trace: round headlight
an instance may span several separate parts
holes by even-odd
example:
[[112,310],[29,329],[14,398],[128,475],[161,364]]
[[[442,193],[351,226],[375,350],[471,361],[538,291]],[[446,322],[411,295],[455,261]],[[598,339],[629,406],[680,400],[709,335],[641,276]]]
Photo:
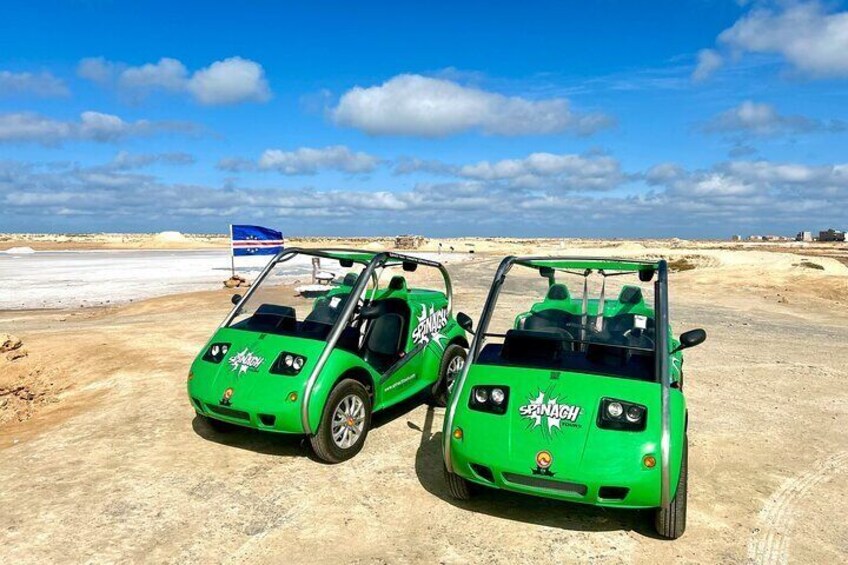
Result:
[[610,416],[614,418],[619,418],[623,412],[623,408],[620,402],[612,402],[607,405],[607,411]]
[[485,404],[487,402],[489,395],[487,390],[483,388],[477,388],[474,392],[474,396],[477,403],[481,404]]
[[304,358],[302,357],[295,357],[293,363],[293,367],[295,370],[299,370],[303,367],[304,363]]
[[213,345],[211,348],[211,355],[214,357],[218,356],[220,349],[218,345]]
[[499,388],[493,388],[491,392],[491,400],[494,404],[498,405],[502,404],[505,398],[505,394],[503,390]]
[[222,354],[226,354],[228,351],[228,346],[226,345],[222,345],[221,348],[221,352]]
[[288,367],[292,367],[294,361],[294,357],[289,354],[285,356],[284,361],[285,365]]
[[634,406],[630,406],[626,412],[626,418],[629,422],[633,422],[633,423],[637,422],[641,419],[642,415],[642,410],[638,407]]

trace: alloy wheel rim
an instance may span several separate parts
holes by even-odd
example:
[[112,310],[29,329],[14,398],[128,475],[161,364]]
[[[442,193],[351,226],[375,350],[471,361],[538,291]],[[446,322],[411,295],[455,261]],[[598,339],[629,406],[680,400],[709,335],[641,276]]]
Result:
[[465,361],[461,355],[456,355],[450,362],[447,369],[447,373],[446,377],[447,381],[447,389],[448,393],[452,392],[453,387],[459,374],[463,371]]
[[357,395],[349,394],[342,399],[337,405],[333,413],[331,425],[331,430],[333,442],[339,447],[343,449],[348,449],[356,443],[363,433],[365,422],[365,407],[363,402]]

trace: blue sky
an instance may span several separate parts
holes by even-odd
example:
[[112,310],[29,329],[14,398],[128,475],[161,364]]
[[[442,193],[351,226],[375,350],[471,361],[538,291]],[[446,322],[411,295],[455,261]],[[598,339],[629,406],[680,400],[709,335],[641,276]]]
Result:
[[260,223],[292,235],[382,235],[413,231],[430,235],[660,237],[726,237],[732,233],[782,233],[848,226],[848,111],[848,13],[843,3],[702,1],[640,3],[605,0],[588,3],[536,2],[369,3],[361,7],[339,2],[281,3],[167,3],[75,2],[32,2],[2,9],[0,39],[0,231],[226,231],[228,223]]

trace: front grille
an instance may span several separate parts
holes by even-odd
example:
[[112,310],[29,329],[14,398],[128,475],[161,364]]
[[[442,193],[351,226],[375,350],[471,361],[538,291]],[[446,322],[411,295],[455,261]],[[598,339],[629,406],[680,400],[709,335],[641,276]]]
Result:
[[585,496],[587,492],[587,486],[582,484],[575,483],[544,478],[527,476],[513,473],[505,472],[502,477],[507,481],[516,484],[524,486],[569,492],[575,493],[581,496]]
[[212,404],[206,404],[209,411],[222,416],[234,419],[249,421],[250,419],[249,414],[246,412]]

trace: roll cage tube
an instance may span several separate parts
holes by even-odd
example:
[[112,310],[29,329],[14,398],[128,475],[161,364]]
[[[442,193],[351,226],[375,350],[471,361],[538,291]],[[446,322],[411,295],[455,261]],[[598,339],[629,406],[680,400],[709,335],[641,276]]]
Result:
[[[655,342],[655,361],[656,381],[660,383],[661,391],[662,430],[661,435],[661,495],[663,507],[667,507],[670,502],[669,476],[670,416],[668,357],[668,307],[667,288],[668,276],[667,263],[664,259],[657,262],[633,261],[626,260],[627,263],[655,267],[658,275],[655,284],[655,317],[658,330]],[[495,274],[492,285],[483,308],[477,330],[473,337],[469,352],[469,361],[465,365],[454,388],[446,416],[446,428],[448,432],[443,434],[443,458],[448,471],[453,472],[450,447],[451,433],[458,400],[461,395],[469,369],[476,360],[482,346],[491,317],[506,276],[514,263],[533,268],[539,268],[531,263],[537,261],[617,261],[609,258],[569,257],[550,257],[538,256],[524,257],[508,256],[502,260]]]
[[658,264],[655,286],[655,322],[657,327],[655,347],[656,347],[655,361],[657,377],[661,385],[661,503],[663,508],[668,508],[670,501],[670,389],[668,331],[669,319],[668,294],[668,272],[666,260],[661,260]]
[[312,391],[319,374],[333,350],[343,330],[353,315],[357,304],[366,291],[368,281],[378,268],[383,267],[391,259],[423,265],[436,268],[442,273],[445,284],[447,300],[447,308],[448,318],[452,313],[452,287],[450,277],[445,267],[440,263],[424,259],[391,252],[382,252],[373,256],[351,291],[350,296],[357,296],[356,300],[347,300],[327,338],[325,345],[314,366],[307,381],[301,406],[301,422],[305,434],[313,434],[309,422],[308,409]]

